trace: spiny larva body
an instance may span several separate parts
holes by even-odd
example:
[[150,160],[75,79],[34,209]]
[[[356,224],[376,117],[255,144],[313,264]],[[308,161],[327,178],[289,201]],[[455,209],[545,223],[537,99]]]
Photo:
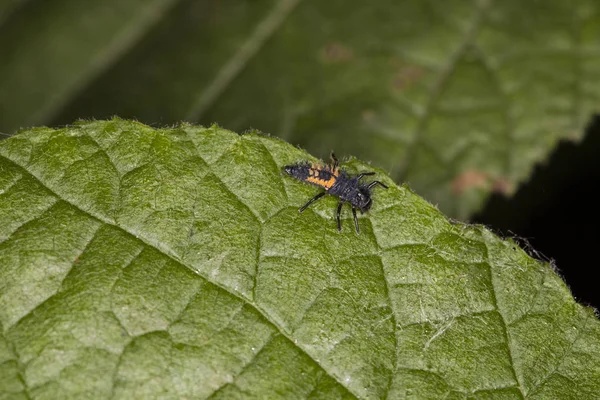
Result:
[[285,171],[291,176],[299,180],[319,187],[326,190],[311,198],[305,205],[298,210],[302,213],[308,206],[326,194],[330,194],[339,198],[339,202],[336,215],[338,230],[341,231],[341,211],[344,203],[351,204],[355,224],[356,232],[359,233],[359,227],[356,209],[360,210],[363,213],[368,211],[372,205],[371,189],[376,185],[381,186],[386,189],[389,187],[379,181],[374,181],[364,184],[359,181],[364,177],[375,175],[375,172],[364,172],[354,176],[348,174],[339,168],[339,161],[332,152],[331,155],[331,165],[305,162],[301,162],[283,167]]

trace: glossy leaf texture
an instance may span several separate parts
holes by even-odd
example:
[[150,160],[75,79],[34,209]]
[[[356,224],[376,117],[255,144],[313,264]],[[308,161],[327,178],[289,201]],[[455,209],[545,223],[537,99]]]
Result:
[[398,182],[405,182],[449,215],[463,219],[480,209],[491,192],[512,194],[521,182],[527,180],[535,164],[546,159],[560,139],[579,140],[592,114],[597,112],[600,95],[600,4],[595,0],[524,0],[451,0],[442,2],[411,0],[340,1],[292,0],[221,0],[86,1],[84,8],[66,0],[54,1],[30,0],[6,15],[0,30],[0,130],[11,132],[19,127],[41,124],[67,124],[78,118],[107,118],[117,114],[151,124],[169,124],[183,121],[219,124],[238,132],[253,128],[276,135],[323,158],[331,149],[377,163]]
[[[118,120],[85,122],[63,129],[36,128],[22,132],[0,143],[0,398],[150,399],[154,398],[451,399],[593,399],[600,390],[600,324],[593,311],[575,302],[564,282],[549,265],[533,259],[510,240],[500,239],[483,227],[454,224],[429,203],[376,168],[377,176],[391,188],[374,192],[373,210],[359,217],[361,234],[355,233],[349,209],[344,214],[342,233],[336,230],[334,214],[337,199],[327,196],[300,215],[297,208],[319,190],[283,175],[283,165],[315,158],[283,141],[255,133],[239,135],[215,126],[207,128],[185,124],[171,129],[153,129],[140,123]],[[342,164],[351,173],[374,169],[354,159]]]

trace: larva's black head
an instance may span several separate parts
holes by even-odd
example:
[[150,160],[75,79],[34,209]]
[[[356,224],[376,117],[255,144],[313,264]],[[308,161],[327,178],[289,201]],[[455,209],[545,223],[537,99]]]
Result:
[[[376,184],[386,189],[388,188],[388,186],[379,181],[373,181],[367,184],[359,184],[357,190],[353,194],[352,199],[348,200],[352,205],[354,207],[359,209],[362,213],[366,212],[370,209],[372,205],[371,190]],[[359,175],[359,179],[363,175]]]
[[370,209],[372,205],[372,201],[370,189],[366,185],[361,185],[356,192],[356,196],[351,203],[354,207],[358,208],[362,213],[366,212]]

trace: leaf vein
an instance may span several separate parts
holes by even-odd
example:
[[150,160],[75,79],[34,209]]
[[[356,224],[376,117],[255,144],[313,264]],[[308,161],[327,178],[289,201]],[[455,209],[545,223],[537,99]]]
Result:
[[[557,372],[560,367],[569,354],[571,354],[571,351],[576,343],[581,337],[587,326],[589,322],[593,317],[590,315],[588,315],[582,328],[578,330],[577,334],[567,349],[563,353],[553,369],[546,374],[541,380],[532,387],[528,394],[530,396],[534,394],[552,375],[557,374]],[[571,378],[565,377],[566,378],[570,379]]]
[[60,188],[55,189],[48,186],[38,177],[17,162],[9,158],[4,155],[0,154],[1,157],[17,166],[34,178],[51,192],[55,196],[94,219],[100,221],[121,231],[138,240],[146,246],[155,250],[174,261],[177,264],[192,271],[211,283],[238,299],[244,302],[253,308],[283,336],[287,339],[290,344],[298,349],[315,363],[336,382],[354,395],[358,397],[344,382],[338,379],[333,375],[318,361],[313,358],[308,351],[297,344],[294,341],[285,331],[269,314],[258,305],[244,297],[239,293],[217,281],[211,280],[206,274],[202,273],[187,265],[173,254],[162,250],[124,227],[118,225],[106,218],[105,216],[88,211],[81,207],[73,201],[63,198],[59,193]]
[[254,31],[226,63],[221,67],[212,83],[205,89],[191,106],[186,115],[185,120],[192,121],[198,121],[228,87],[231,83],[247,65],[250,61],[259,51],[266,42],[288,17],[300,0],[281,0],[265,18],[258,23]]
[[490,277],[492,301],[497,310],[502,322],[503,328],[502,330],[505,336],[511,369],[515,380],[522,398],[522,399],[526,399],[522,382],[520,380],[516,368],[513,354],[514,352],[511,345],[511,339],[507,322],[501,307],[499,305],[496,294],[497,289],[496,288],[495,277],[492,265],[492,261],[489,256],[490,253],[488,243],[484,241],[487,251],[487,260],[486,265],[487,265]]
[[476,38],[482,24],[489,8],[492,0],[479,0],[475,1],[477,9],[472,19],[470,26],[465,33],[463,38],[449,58],[448,63],[444,65],[434,83],[429,96],[426,102],[422,116],[418,122],[413,135],[407,146],[405,159],[399,169],[398,176],[400,181],[406,181],[413,160],[416,148],[421,144],[430,116],[444,89],[449,82],[459,62],[465,54]]
[[[243,374],[245,370],[251,366],[255,361],[259,355],[261,353],[270,345],[277,336],[277,334],[275,334],[270,337],[260,349],[252,357],[242,368],[237,374],[236,377],[238,377]],[[230,385],[236,384],[234,379],[234,382],[226,383],[218,388],[206,398],[208,400],[212,398],[219,392],[223,390]]]

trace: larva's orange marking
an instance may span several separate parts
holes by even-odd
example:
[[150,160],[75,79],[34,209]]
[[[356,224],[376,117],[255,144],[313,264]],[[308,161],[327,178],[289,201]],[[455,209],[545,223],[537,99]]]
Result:
[[336,181],[339,176],[339,168],[333,168],[328,165],[323,165],[312,163],[308,169],[308,175],[310,176],[304,178],[305,181],[309,182],[324,188],[328,190],[334,185]]
[[330,189],[336,181],[336,178],[333,176],[327,180],[316,178],[318,177],[310,177],[306,178],[306,181],[317,185],[322,187],[326,189]]

